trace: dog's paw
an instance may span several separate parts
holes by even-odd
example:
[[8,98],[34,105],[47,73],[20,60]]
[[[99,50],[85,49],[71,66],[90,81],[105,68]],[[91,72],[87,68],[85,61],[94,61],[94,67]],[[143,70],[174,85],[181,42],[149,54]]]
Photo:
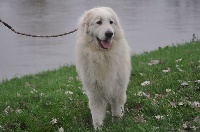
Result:
[[117,116],[112,116],[112,121],[113,123],[118,122],[119,122],[119,120],[123,117]]

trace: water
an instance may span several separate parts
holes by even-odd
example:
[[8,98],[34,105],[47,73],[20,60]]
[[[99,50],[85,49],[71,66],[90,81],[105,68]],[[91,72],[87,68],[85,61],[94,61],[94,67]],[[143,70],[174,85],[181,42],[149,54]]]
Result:
[[[174,43],[192,40],[192,34],[195,33],[200,39],[200,0],[124,0],[90,0],[75,0],[77,1],[68,0],[0,0],[0,13],[1,19],[13,26],[17,31],[35,34],[60,34],[75,29],[78,19],[85,10],[99,6],[108,6],[113,8],[120,18],[122,26],[133,53],[141,53],[144,51],[148,51]],[[16,35],[1,24],[0,25],[0,81],[4,78],[11,78],[17,76],[39,72],[44,70],[53,69],[66,64],[74,64],[74,46],[76,33],[74,33],[64,37],[54,38],[34,38]]]

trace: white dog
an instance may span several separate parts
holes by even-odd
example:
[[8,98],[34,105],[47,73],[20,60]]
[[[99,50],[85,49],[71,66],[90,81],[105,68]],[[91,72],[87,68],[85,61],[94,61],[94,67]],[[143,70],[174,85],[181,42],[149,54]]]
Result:
[[88,97],[89,101],[89,107],[91,111],[93,122],[95,129],[99,128],[103,125],[103,121],[105,117],[107,104],[110,103],[111,105],[112,118],[119,118],[123,116],[124,106],[126,99],[126,92],[130,74],[131,67],[130,58],[130,50],[128,45],[124,37],[123,32],[120,26],[118,18],[116,14],[111,8],[105,7],[101,7],[97,8],[94,8],[85,12],[83,16],[80,19],[78,26],[77,43],[75,52],[76,54],[76,67],[79,77],[82,81],[83,87]]

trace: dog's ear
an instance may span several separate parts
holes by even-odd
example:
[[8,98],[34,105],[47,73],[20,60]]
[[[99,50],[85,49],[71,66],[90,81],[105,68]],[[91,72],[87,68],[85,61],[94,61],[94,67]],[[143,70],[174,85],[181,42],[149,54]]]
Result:
[[89,10],[90,11],[86,11],[82,17],[80,18],[79,23],[79,29],[80,29],[84,32],[88,33],[89,31],[88,30],[90,22],[93,16],[93,13]]

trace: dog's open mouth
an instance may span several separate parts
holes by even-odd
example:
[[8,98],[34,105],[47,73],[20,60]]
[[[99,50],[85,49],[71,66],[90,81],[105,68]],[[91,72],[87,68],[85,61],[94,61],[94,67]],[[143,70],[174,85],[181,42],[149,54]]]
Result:
[[104,40],[100,40],[97,36],[97,40],[101,48],[105,49],[109,49],[111,46],[111,39]]

